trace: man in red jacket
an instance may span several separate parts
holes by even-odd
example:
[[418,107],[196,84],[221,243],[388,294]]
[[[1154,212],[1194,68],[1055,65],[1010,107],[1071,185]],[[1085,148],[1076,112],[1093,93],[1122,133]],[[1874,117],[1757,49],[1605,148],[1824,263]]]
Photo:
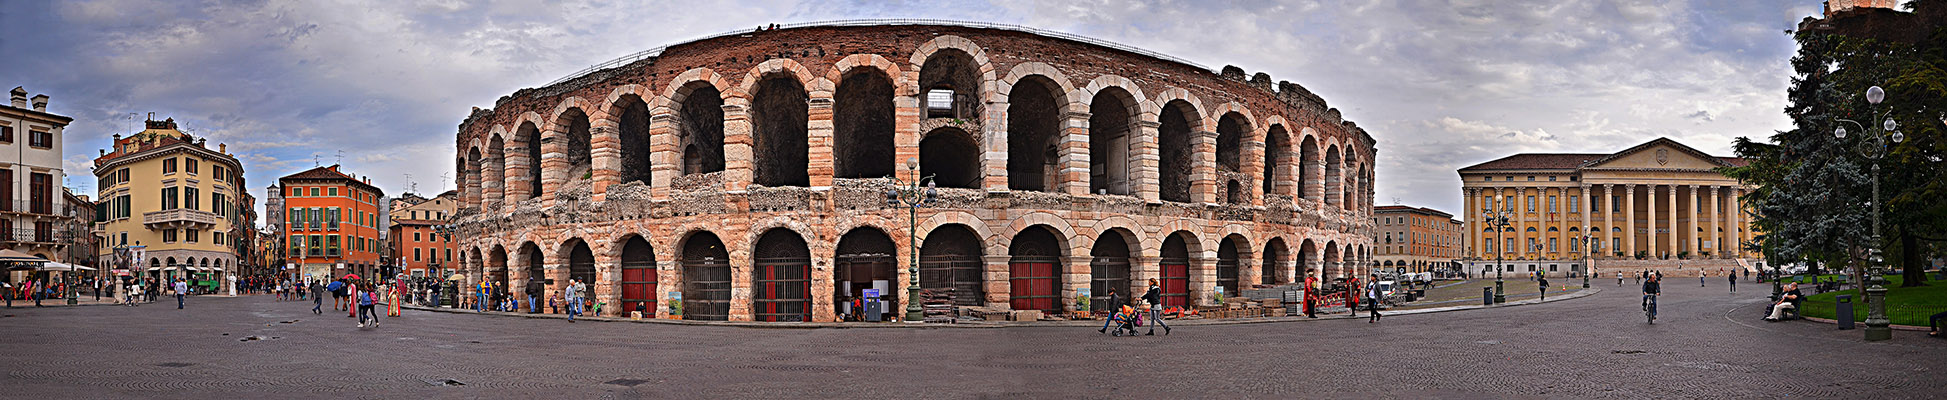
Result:
[[1318,278],[1313,274],[1313,270],[1309,269],[1305,269],[1304,292],[1303,296],[1305,313],[1309,318],[1315,318],[1318,284]]

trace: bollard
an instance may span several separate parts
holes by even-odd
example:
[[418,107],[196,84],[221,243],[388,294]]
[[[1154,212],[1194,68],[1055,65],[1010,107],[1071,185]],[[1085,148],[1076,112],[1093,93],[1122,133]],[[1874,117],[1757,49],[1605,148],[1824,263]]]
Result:
[[1839,295],[1836,300],[1835,307],[1835,319],[1837,319],[1838,329],[1843,330],[1849,330],[1855,327],[1853,308],[1853,304],[1851,300],[1852,295]]
[[1486,305],[1490,306],[1494,304],[1493,297],[1493,292],[1492,288],[1487,287],[1483,287],[1483,305]]

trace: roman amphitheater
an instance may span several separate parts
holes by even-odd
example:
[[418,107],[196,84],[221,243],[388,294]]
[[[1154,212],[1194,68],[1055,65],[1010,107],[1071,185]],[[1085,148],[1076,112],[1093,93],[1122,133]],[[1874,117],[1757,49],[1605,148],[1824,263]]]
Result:
[[[1213,305],[1218,293],[1301,280],[1309,268],[1327,279],[1360,273],[1370,265],[1374,140],[1303,86],[1228,66],[1217,71],[1173,57],[1084,37],[1014,26],[938,21],[848,21],[784,26],[715,35],[634,54],[537,88],[519,90],[461,121],[455,141],[465,207],[453,224],[468,282],[486,278],[518,292],[536,278],[554,294],[573,277],[589,283],[604,315],[625,315],[639,305],[662,318],[745,321],[833,321],[860,314],[851,301],[876,291],[893,317],[901,314],[914,261],[927,304],[1055,312],[1073,310],[1085,291],[1101,305],[1110,289],[1139,295],[1150,278],[1161,280],[1167,305]],[[916,210],[888,202],[888,190],[919,180],[938,194]]]

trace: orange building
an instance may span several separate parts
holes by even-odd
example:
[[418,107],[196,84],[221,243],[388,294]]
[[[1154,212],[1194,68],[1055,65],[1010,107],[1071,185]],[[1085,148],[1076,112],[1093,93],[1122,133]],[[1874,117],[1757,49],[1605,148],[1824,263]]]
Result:
[[279,178],[279,191],[283,194],[286,220],[284,234],[287,239],[287,261],[298,269],[300,277],[323,278],[342,276],[349,273],[372,279],[382,264],[381,256],[387,247],[381,237],[381,204],[383,191],[369,182],[340,171],[338,164],[327,167],[319,167]]
[[455,262],[456,247],[451,238],[440,234],[435,227],[445,223],[455,210],[457,192],[449,191],[429,200],[408,193],[396,199],[390,213],[391,226],[389,236],[392,246],[394,264],[401,266],[404,272],[415,277],[448,275],[456,269]]

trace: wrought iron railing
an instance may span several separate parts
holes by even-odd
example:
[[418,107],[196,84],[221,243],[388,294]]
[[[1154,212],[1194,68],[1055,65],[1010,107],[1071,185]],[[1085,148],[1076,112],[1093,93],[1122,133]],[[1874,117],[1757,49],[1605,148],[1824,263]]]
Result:
[[[1145,56],[1182,64],[1213,72],[1210,68],[1190,61],[1131,46],[1073,34],[1018,25],[939,19],[854,19],[785,24],[778,25],[779,29],[814,27],[909,25],[933,25],[1008,30],[1067,40],[1134,53]],[[658,56],[669,47],[711,39],[751,33],[753,29],[741,29],[698,37],[633,53],[591,66],[548,83],[542,87],[558,85],[603,70],[617,67]]]

